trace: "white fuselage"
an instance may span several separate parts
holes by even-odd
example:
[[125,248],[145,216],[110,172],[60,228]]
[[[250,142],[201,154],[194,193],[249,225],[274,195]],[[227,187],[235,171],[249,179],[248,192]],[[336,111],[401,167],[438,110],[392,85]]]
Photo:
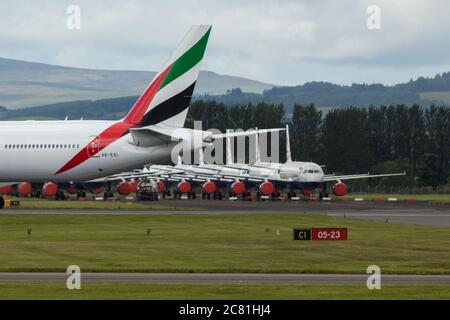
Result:
[[82,120],[78,121],[6,121],[0,122],[0,182],[43,182],[47,181],[58,182],[80,182],[98,178],[120,172],[134,169],[149,163],[160,162],[170,158],[171,149],[177,142],[169,143],[152,147],[139,147],[132,144],[132,138],[130,134],[126,133],[108,142],[106,146],[98,152],[94,152],[71,168],[63,172],[57,173],[60,169],[70,161],[98,135],[118,122],[112,121],[93,121]]
[[322,168],[318,164],[311,162],[290,161],[285,163],[277,163],[261,162],[255,165],[242,164],[238,163],[227,165],[241,170],[246,170],[249,176],[271,179],[271,178],[281,180],[304,183],[323,183],[324,175]]

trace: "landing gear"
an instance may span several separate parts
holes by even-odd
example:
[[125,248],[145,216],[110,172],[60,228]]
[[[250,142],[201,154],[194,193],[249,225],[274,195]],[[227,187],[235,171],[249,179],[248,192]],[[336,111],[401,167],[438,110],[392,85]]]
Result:
[[320,189],[319,199],[321,200],[325,197],[327,198],[329,196],[327,191],[326,184],[327,183],[323,183],[322,186],[321,191]]
[[4,208],[5,204],[5,202],[4,198],[0,196],[0,209]]
[[291,199],[294,198],[294,200],[298,200],[297,198],[297,194],[292,190],[290,190],[287,194],[288,201],[289,201],[293,200]]
[[63,191],[61,190],[60,190],[56,193],[55,198],[55,200],[66,200],[66,197]]

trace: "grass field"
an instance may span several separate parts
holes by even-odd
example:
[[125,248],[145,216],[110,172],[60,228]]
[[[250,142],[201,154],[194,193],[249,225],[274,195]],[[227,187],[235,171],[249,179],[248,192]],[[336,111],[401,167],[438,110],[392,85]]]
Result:
[[224,299],[228,300],[237,299],[250,299],[257,300],[272,299],[276,300],[285,299],[291,300],[302,299],[450,299],[450,285],[436,285],[432,286],[426,285],[382,285],[381,290],[369,290],[363,285],[234,285],[212,284],[193,285],[185,284],[181,285],[171,284],[142,284],[120,283],[83,283],[80,290],[69,290],[65,287],[65,283],[50,282],[36,283],[10,282],[2,282],[0,286],[0,299],[129,299]]
[[[305,273],[365,273],[367,266],[374,264],[380,265],[382,273],[417,274],[450,274],[450,240],[448,228],[430,228],[421,226],[352,220],[316,214],[248,214],[206,215],[122,215],[0,215],[0,271],[50,271],[65,272],[67,265],[78,264],[82,271],[105,272],[197,272],[282,272]],[[321,226],[349,227],[349,241],[292,241],[292,227],[317,227]],[[27,236],[27,228],[32,228],[31,237]],[[147,229],[152,229],[148,236]],[[279,237],[276,230],[280,230]]]
[[74,209],[78,210],[89,209],[118,210],[184,210],[182,211],[190,210],[202,210],[197,208],[186,208],[181,206],[179,202],[175,201],[173,205],[164,205],[153,202],[141,203],[137,203],[129,201],[101,201],[103,200],[95,201],[94,200],[78,201],[74,200],[60,201],[42,199],[20,198],[15,198],[7,197],[11,200],[20,200],[20,206],[16,208],[25,209]]
[[385,199],[390,198],[397,198],[400,200],[412,200],[421,201],[444,202],[450,202],[450,194],[350,194],[342,198],[347,199],[361,198],[369,200],[375,198]]

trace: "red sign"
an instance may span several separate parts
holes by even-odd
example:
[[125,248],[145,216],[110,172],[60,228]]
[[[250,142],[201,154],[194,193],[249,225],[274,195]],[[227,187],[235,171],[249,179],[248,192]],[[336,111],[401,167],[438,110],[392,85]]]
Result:
[[311,236],[312,240],[347,240],[348,229],[346,228],[312,228],[311,231]]

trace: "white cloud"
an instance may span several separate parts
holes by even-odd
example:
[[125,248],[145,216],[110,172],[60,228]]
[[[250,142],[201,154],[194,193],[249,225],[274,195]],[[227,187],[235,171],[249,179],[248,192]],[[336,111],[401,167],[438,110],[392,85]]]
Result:
[[[0,5],[0,56],[19,59],[90,68],[155,70],[160,67],[191,24],[213,23],[213,30],[203,68],[220,73],[238,75],[278,84],[296,84],[313,80],[331,81],[340,83],[367,82],[395,83],[422,75],[432,76],[436,73],[450,70],[450,45],[447,39],[450,29],[450,22],[446,16],[450,8],[450,3],[444,0],[434,0],[432,6],[429,1],[390,0],[338,2],[329,0],[309,1],[236,1],[184,1],[180,0],[164,1],[100,1],[75,0],[71,1],[49,0],[45,1],[3,0]],[[70,3],[81,6],[82,28],[79,32],[66,29],[66,8]],[[369,31],[366,27],[366,8],[373,3],[381,7],[381,30]]]

